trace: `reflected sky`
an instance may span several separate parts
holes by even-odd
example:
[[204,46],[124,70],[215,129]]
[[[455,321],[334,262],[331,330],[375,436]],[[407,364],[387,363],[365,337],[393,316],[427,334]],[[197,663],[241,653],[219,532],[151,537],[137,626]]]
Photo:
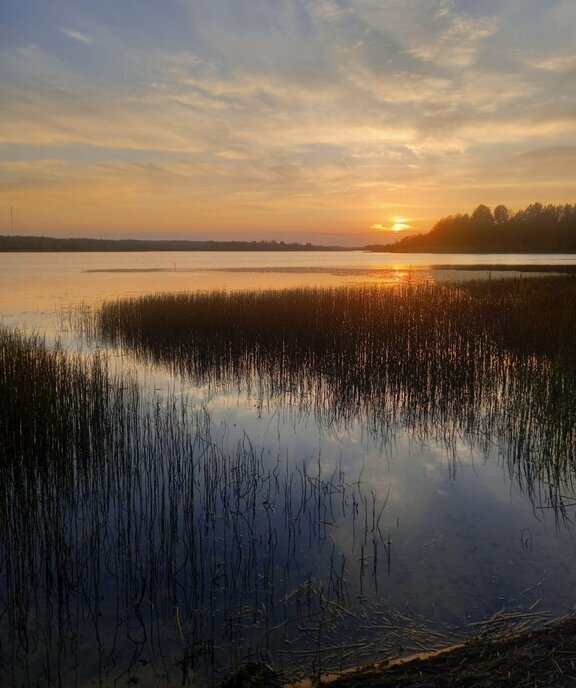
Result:
[[[485,619],[504,607],[528,610],[532,605],[558,616],[570,613],[574,578],[572,566],[576,558],[576,538],[569,523],[559,524],[553,510],[534,506],[509,475],[495,444],[487,455],[464,437],[449,445],[431,437],[423,441],[414,434],[395,428],[386,442],[369,434],[360,422],[334,431],[320,430],[312,415],[279,410],[255,412],[254,404],[223,396],[212,400],[214,417],[225,422],[229,436],[246,431],[256,445],[270,449],[272,457],[282,456],[282,463],[305,461],[312,467],[321,464],[323,474],[329,476],[342,465],[349,483],[360,480],[368,497],[373,493],[380,504],[386,503],[380,527],[384,542],[391,541],[390,570],[382,551],[378,564],[378,586],[371,573],[372,555],[367,555],[366,594],[394,608],[407,608],[440,624],[458,624]],[[361,537],[347,526],[330,530],[330,536],[349,562],[358,560]]]
[[576,255],[517,255],[391,254],[352,252],[255,253],[233,252],[152,252],[148,253],[108,253],[0,254],[0,317],[18,318],[24,313],[45,312],[81,302],[92,304],[107,298],[130,296],[151,292],[164,292],[192,290],[289,288],[293,286],[336,286],[342,284],[372,282],[393,284],[406,280],[451,280],[480,277],[479,273],[456,270],[430,270],[431,266],[460,265],[576,265]]

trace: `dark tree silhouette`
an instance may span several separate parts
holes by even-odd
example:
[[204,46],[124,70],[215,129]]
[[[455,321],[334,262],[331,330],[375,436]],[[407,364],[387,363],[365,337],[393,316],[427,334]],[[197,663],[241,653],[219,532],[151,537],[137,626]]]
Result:
[[487,227],[491,226],[494,222],[494,220],[491,209],[488,206],[480,204],[473,212],[471,218],[472,224],[477,227]]
[[510,210],[504,205],[500,204],[495,207],[493,215],[494,216],[494,220],[496,224],[503,224],[509,221],[510,215]]
[[555,253],[576,253],[576,204],[554,205],[547,205],[537,202],[513,214],[505,205],[497,205],[493,213],[487,205],[479,205],[471,215],[451,215],[438,221],[429,233],[403,239],[397,243],[383,247],[379,250],[403,252],[501,252],[528,253],[532,252]]

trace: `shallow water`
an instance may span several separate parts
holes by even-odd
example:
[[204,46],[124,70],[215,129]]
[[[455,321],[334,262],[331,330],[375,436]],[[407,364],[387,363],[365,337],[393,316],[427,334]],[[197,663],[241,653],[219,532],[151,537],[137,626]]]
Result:
[[[126,450],[123,465],[111,457],[85,483],[79,476],[65,495],[50,480],[40,486],[42,510],[26,542],[14,542],[4,529],[0,555],[0,674],[8,685],[77,685],[122,685],[131,679],[163,685],[195,685],[198,674],[215,683],[238,661],[260,658],[290,672],[319,673],[460,639],[501,609],[532,615],[535,620],[569,613],[574,606],[575,510],[568,474],[561,477],[565,509],[559,511],[545,490],[530,490],[512,459],[519,449],[486,407],[478,408],[484,432],[466,431],[461,419],[449,422],[399,413],[390,399],[382,398],[375,420],[360,409],[335,406],[329,391],[318,406],[290,387],[275,395],[256,377],[230,381],[223,377],[203,380],[171,374],[165,360],[154,363],[126,346],[94,340],[89,346],[110,350],[114,369],[135,371],[146,390],[139,413],[139,444]],[[87,345],[57,308],[146,292],[308,286],[438,279],[428,265],[429,256],[406,257],[353,253],[324,254],[115,254],[1,256],[0,305],[5,323],[48,332],[49,341],[58,336],[73,350]],[[434,264],[495,264],[497,256],[433,256]],[[168,414],[149,436],[146,423],[161,407]],[[529,256],[506,256],[509,265],[529,263]],[[27,520],[13,508],[14,523]],[[494,395],[499,398],[508,388],[495,386]],[[148,401],[154,387],[161,402]]]
[[103,299],[155,291],[169,292],[202,289],[261,289],[300,286],[332,286],[354,282],[396,282],[409,279],[460,279],[461,273],[434,270],[432,266],[461,265],[576,265],[576,256],[569,255],[415,254],[389,254],[347,251],[343,252],[264,252],[258,253],[226,252],[64,253],[0,253],[0,315],[18,317],[23,313],[36,313],[79,302],[91,303]]

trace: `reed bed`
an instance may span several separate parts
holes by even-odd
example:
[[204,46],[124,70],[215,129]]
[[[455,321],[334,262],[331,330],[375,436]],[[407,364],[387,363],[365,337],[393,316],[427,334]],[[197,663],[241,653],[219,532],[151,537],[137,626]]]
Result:
[[[340,469],[325,472],[318,460],[302,457],[293,464],[280,457],[272,460],[245,435],[227,442],[225,429],[215,428],[206,409],[191,407],[183,397],[146,395],[128,373],[111,375],[104,357],[87,358],[47,349],[40,338],[29,338],[3,330],[0,334],[3,479],[0,484],[0,680],[4,686],[39,685],[79,686],[88,683],[151,681],[156,685],[212,685],[247,658],[266,659],[281,646],[299,648],[313,633],[315,652],[307,659],[318,662],[325,650],[324,630],[336,636],[358,621],[354,608],[359,588],[369,589],[386,570],[367,565],[361,583],[350,573],[347,553],[336,547],[330,534],[344,521],[354,530],[358,548],[386,556],[384,505],[373,492],[365,496],[358,481]],[[279,654],[275,664],[288,669],[302,657]]]
[[320,424],[329,428],[360,422],[374,435],[385,438],[402,428],[423,439],[444,440],[449,448],[461,437],[484,452],[499,451],[524,490],[541,506],[563,510],[573,502],[576,410],[572,402],[576,388],[576,280],[569,276],[508,280],[492,280],[445,285],[411,284],[383,289],[376,286],[329,289],[295,289],[286,291],[159,294],[105,303],[88,324],[95,335],[153,364],[160,364],[194,384],[238,389],[256,398],[259,404],[274,404],[315,414]]
[[[143,387],[130,372],[114,372],[105,355],[81,356],[46,347],[41,339],[0,329],[0,591],[0,681],[4,686],[39,685],[78,686],[88,684],[212,685],[247,660],[271,662],[289,675],[299,667],[314,675],[420,649],[453,641],[461,631],[383,607],[385,584],[394,560],[387,501],[332,459],[324,464],[319,455],[295,456],[255,444],[249,436],[214,422],[209,411],[174,393],[160,395]],[[566,518],[574,499],[575,415],[575,279],[542,279],[441,286],[407,285],[393,289],[366,288],[160,295],[106,303],[97,313],[81,315],[87,335],[124,349],[138,360],[164,367],[193,386],[242,391],[257,402],[315,417],[321,429],[337,429],[359,423],[383,444],[402,431],[421,441],[440,440],[450,453],[461,438],[486,454],[497,452],[534,505]],[[337,537],[344,529],[349,535],[346,548]]]

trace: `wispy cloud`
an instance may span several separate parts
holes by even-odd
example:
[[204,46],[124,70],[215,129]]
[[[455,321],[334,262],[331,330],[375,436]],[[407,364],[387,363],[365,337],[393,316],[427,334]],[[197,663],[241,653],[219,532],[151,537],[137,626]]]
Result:
[[555,54],[537,57],[527,57],[523,59],[524,63],[532,68],[561,74],[563,73],[576,72],[576,56],[572,51],[571,53]]
[[94,43],[94,40],[88,35],[79,31],[67,28],[61,28],[62,33],[73,40],[77,41],[83,44],[88,45]]

